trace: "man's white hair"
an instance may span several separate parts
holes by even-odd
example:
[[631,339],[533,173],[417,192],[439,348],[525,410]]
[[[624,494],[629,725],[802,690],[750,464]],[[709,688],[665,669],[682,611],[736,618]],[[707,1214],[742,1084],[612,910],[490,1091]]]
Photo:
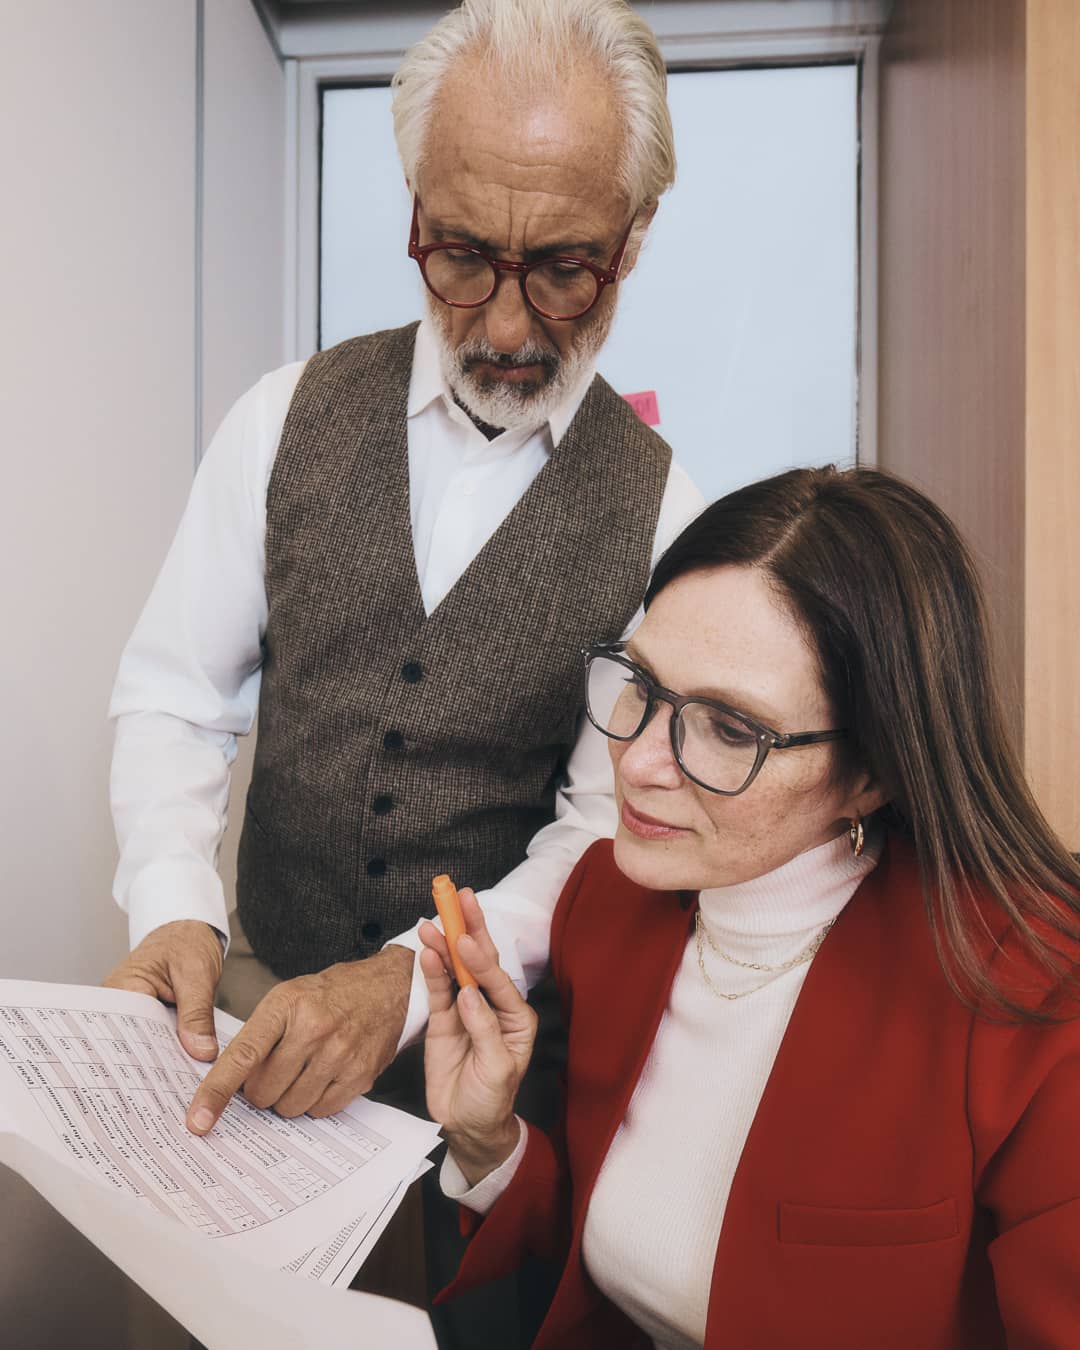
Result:
[[666,97],[666,70],[653,32],[624,0],[465,0],[407,52],[392,82],[395,138],[407,179],[415,187],[423,163],[429,123],[441,84],[456,58],[475,54],[505,77],[537,89],[559,90],[568,63],[580,55],[592,55],[609,80],[623,113],[626,140],[620,159],[620,184],[635,209],[656,201],[673,184],[676,164],[670,115]]

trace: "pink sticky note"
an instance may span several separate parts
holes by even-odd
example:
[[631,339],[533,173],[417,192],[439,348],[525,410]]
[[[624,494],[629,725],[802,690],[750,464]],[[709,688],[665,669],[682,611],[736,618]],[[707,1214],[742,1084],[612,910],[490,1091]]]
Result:
[[646,425],[653,426],[659,425],[660,421],[656,392],[652,390],[627,394],[623,396],[639,417]]

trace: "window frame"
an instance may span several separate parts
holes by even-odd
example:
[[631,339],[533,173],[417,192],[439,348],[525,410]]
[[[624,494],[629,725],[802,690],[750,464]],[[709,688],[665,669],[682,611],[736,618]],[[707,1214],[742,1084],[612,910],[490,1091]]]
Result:
[[[679,0],[655,0],[647,14],[670,72],[854,62],[858,81],[856,396],[856,462],[870,467],[877,463],[878,361],[878,208],[880,45],[892,0],[755,0],[715,0],[705,5]],[[318,15],[305,14],[306,5],[279,5],[276,16],[286,78],[285,241],[285,309],[286,361],[303,359],[318,350],[320,290],[321,105],[324,88],[388,84],[406,49],[429,29],[446,6],[411,3],[383,8],[344,6],[336,16],[320,5]]]

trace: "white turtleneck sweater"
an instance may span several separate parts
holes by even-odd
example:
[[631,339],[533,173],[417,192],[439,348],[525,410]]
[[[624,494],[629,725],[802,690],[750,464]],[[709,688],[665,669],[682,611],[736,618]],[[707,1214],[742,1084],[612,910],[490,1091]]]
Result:
[[[703,978],[695,936],[688,943],[650,1054],[602,1168],[590,1201],[583,1237],[583,1260],[595,1284],[651,1337],[658,1350],[696,1350],[703,1345],[714,1258],[729,1193],[741,1152],[809,965],[805,962],[785,971],[753,971],[717,956],[703,933],[701,945],[705,969],[716,990],[743,995],[734,1001],[719,997]],[[706,934],[721,951],[741,962],[778,966],[799,956],[840,912],[879,858],[880,840],[871,837],[861,858],[855,859],[845,834],[752,881],[701,892],[699,904]],[[524,1151],[524,1130],[514,1155],[471,1190],[448,1154],[440,1176],[444,1193],[485,1214],[512,1179]]]

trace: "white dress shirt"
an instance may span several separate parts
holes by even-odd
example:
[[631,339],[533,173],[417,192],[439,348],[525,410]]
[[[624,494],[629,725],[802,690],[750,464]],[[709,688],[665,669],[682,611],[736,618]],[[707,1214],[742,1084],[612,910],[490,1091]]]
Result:
[[[287,411],[305,363],[294,363],[265,376],[231,408],[205,454],[178,532],[121,661],[109,713],[117,722],[110,796],[120,851],[113,896],[127,912],[132,947],[165,921],[199,919],[228,934],[227,907],[216,864],[225,822],[236,737],[249,733],[256,717],[267,606],[264,579],[267,487]],[[418,329],[407,406],[410,511],[417,572],[426,612],[430,615],[519,500],[567,429],[593,377],[591,370],[537,431],[506,431],[489,442],[454,401],[443,379],[434,336],[426,320]],[[525,862],[480,898],[503,965],[524,992],[546,966],[551,913],[566,877],[592,839],[614,833],[615,817],[607,742],[586,723],[571,754],[566,784],[556,798],[556,820],[534,836]],[[653,547],[653,562],[702,506],[702,498],[684,472],[673,463],[662,501]],[[427,995],[417,961],[402,1045],[417,1036],[427,1020]],[[392,940],[415,950],[420,946],[415,929]],[[417,897],[418,920],[429,908]]]

